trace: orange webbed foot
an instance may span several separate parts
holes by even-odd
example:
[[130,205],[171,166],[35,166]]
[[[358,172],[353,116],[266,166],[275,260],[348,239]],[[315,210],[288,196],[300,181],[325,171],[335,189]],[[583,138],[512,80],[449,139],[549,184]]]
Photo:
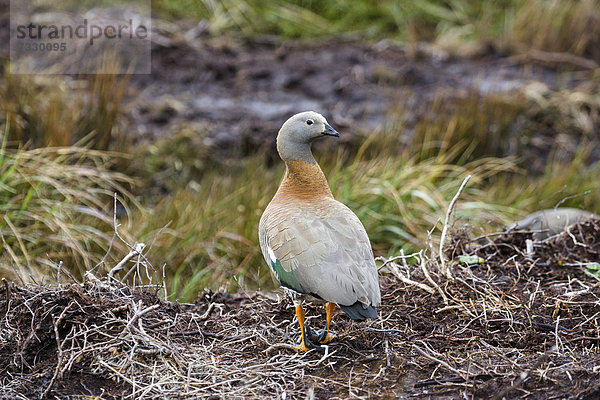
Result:
[[322,344],[326,344],[335,339],[336,337],[328,332],[327,331],[323,331],[325,332],[322,332],[319,338],[319,343]]

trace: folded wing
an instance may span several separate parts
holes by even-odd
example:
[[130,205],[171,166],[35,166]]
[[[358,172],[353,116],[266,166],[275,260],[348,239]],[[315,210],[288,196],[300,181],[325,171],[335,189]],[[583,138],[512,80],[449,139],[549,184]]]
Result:
[[332,199],[314,209],[272,205],[264,214],[259,227],[261,247],[264,256],[282,285],[300,293],[310,294],[329,302],[350,306],[358,302],[368,306],[379,307],[381,300],[377,271],[370,243],[363,225],[353,212],[341,203]]

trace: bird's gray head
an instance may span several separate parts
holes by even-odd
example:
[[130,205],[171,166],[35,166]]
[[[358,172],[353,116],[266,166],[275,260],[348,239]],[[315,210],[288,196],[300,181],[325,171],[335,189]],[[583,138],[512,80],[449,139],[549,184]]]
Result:
[[312,163],[315,162],[311,152],[311,145],[313,141],[324,136],[332,136],[339,137],[339,133],[329,125],[324,117],[320,114],[313,111],[307,111],[295,115],[291,117],[284,123],[279,132],[277,139],[277,148],[281,158],[285,161],[304,161]]

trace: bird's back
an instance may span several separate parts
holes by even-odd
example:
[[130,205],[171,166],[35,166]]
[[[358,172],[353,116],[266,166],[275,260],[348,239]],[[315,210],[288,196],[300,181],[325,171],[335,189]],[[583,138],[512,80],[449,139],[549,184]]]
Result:
[[286,166],[286,172],[278,190],[262,216],[259,225],[259,239],[264,258],[281,284],[294,294],[308,294],[331,303],[337,303],[354,319],[374,318],[381,301],[377,270],[368,236],[358,217],[347,207],[334,199],[325,176],[312,155],[311,143],[322,136],[340,136],[321,115],[314,112],[305,112],[294,115],[284,123],[277,137],[277,149]]
[[326,301],[349,307],[354,306],[358,302],[366,310],[368,306],[379,307],[381,300],[377,272],[369,239],[361,222],[351,210],[331,197],[320,198],[318,202],[300,201],[278,193],[266,209],[259,225],[259,232],[261,247],[265,259],[283,286],[302,294],[309,294]]

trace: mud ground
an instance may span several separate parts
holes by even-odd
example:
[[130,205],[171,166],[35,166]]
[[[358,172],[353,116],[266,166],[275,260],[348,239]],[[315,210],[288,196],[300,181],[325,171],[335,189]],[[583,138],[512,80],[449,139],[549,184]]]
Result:
[[[348,146],[364,137],[391,129],[397,131],[399,145],[410,143],[416,123],[425,117],[431,118],[432,102],[452,104],[459,99],[483,97],[496,94],[519,93],[529,84],[543,85],[551,90],[573,87],[589,77],[572,66],[554,65],[550,66],[527,62],[500,54],[492,46],[483,49],[474,58],[458,58],[425,45],[400,45],[385,41],[370,43],[340,38],[307,42],[282,41],[272,38],[243,41],[226,38],[199,37],[183,40],[181,35],[171,35],[181,39],[173,39],[162,45],[154,44],[152,58],[152,74],[133,76],[130,101],[126,102],[129,136],[138,140],[150,140],[176,134],[184,127],[195,129],[205,145],[221,158],[240,157],[260,151],[274,154],[274,139],[281,123],[294,113],[306,110],[320,111],[343,134],[340,140]],[[549,152],[556,132],[541,131],[537,137],[529,140],[526,148],[533,160]],[[508,142],[523,140],[512,136],[502,139]],[[577,138],[564,149],[576,148]],[[519,124],[515,123],[515,129],[510,135],[517,136]]]
[[[437,259],[422,258],[430,278],[426,278],[423,267],[410,258],[406,267],[401,260],[386,260],[381,270],[382,304],[377,322],[353,323],[338,310],[334,316],[333,328],[336,338],[328,348],[300,354],[291,349],[299,334],[291,302],[278,294],[244,292],[235,295],[206,291],[193,305],[163,301],[158,289],[131,288],[115,282],[93,279],[83,284],[66,284],[56,287],[33,285],[23,287],[7,282],[0,288],[0,397],[5,399],[72,398],[95,396],[105,399],[138,398],[311,398],[467,398],[594,399],[600,397],[600,280],[585,273],[585,266],[600,261],[600,220],[589,220],[546,242],[534,243],[533,254],[525,251],[530,233],[500,234],[471,239],[466,232],[456,232],[448,251],[453,279],[442,277]],[[322,307],[308,306],[311,327],[322,328],[324,312]],[[467,254],[481,257],[480,263],[465,266],[456,260]],[[428,287],[431,292],[400,280],[399,274]]]

